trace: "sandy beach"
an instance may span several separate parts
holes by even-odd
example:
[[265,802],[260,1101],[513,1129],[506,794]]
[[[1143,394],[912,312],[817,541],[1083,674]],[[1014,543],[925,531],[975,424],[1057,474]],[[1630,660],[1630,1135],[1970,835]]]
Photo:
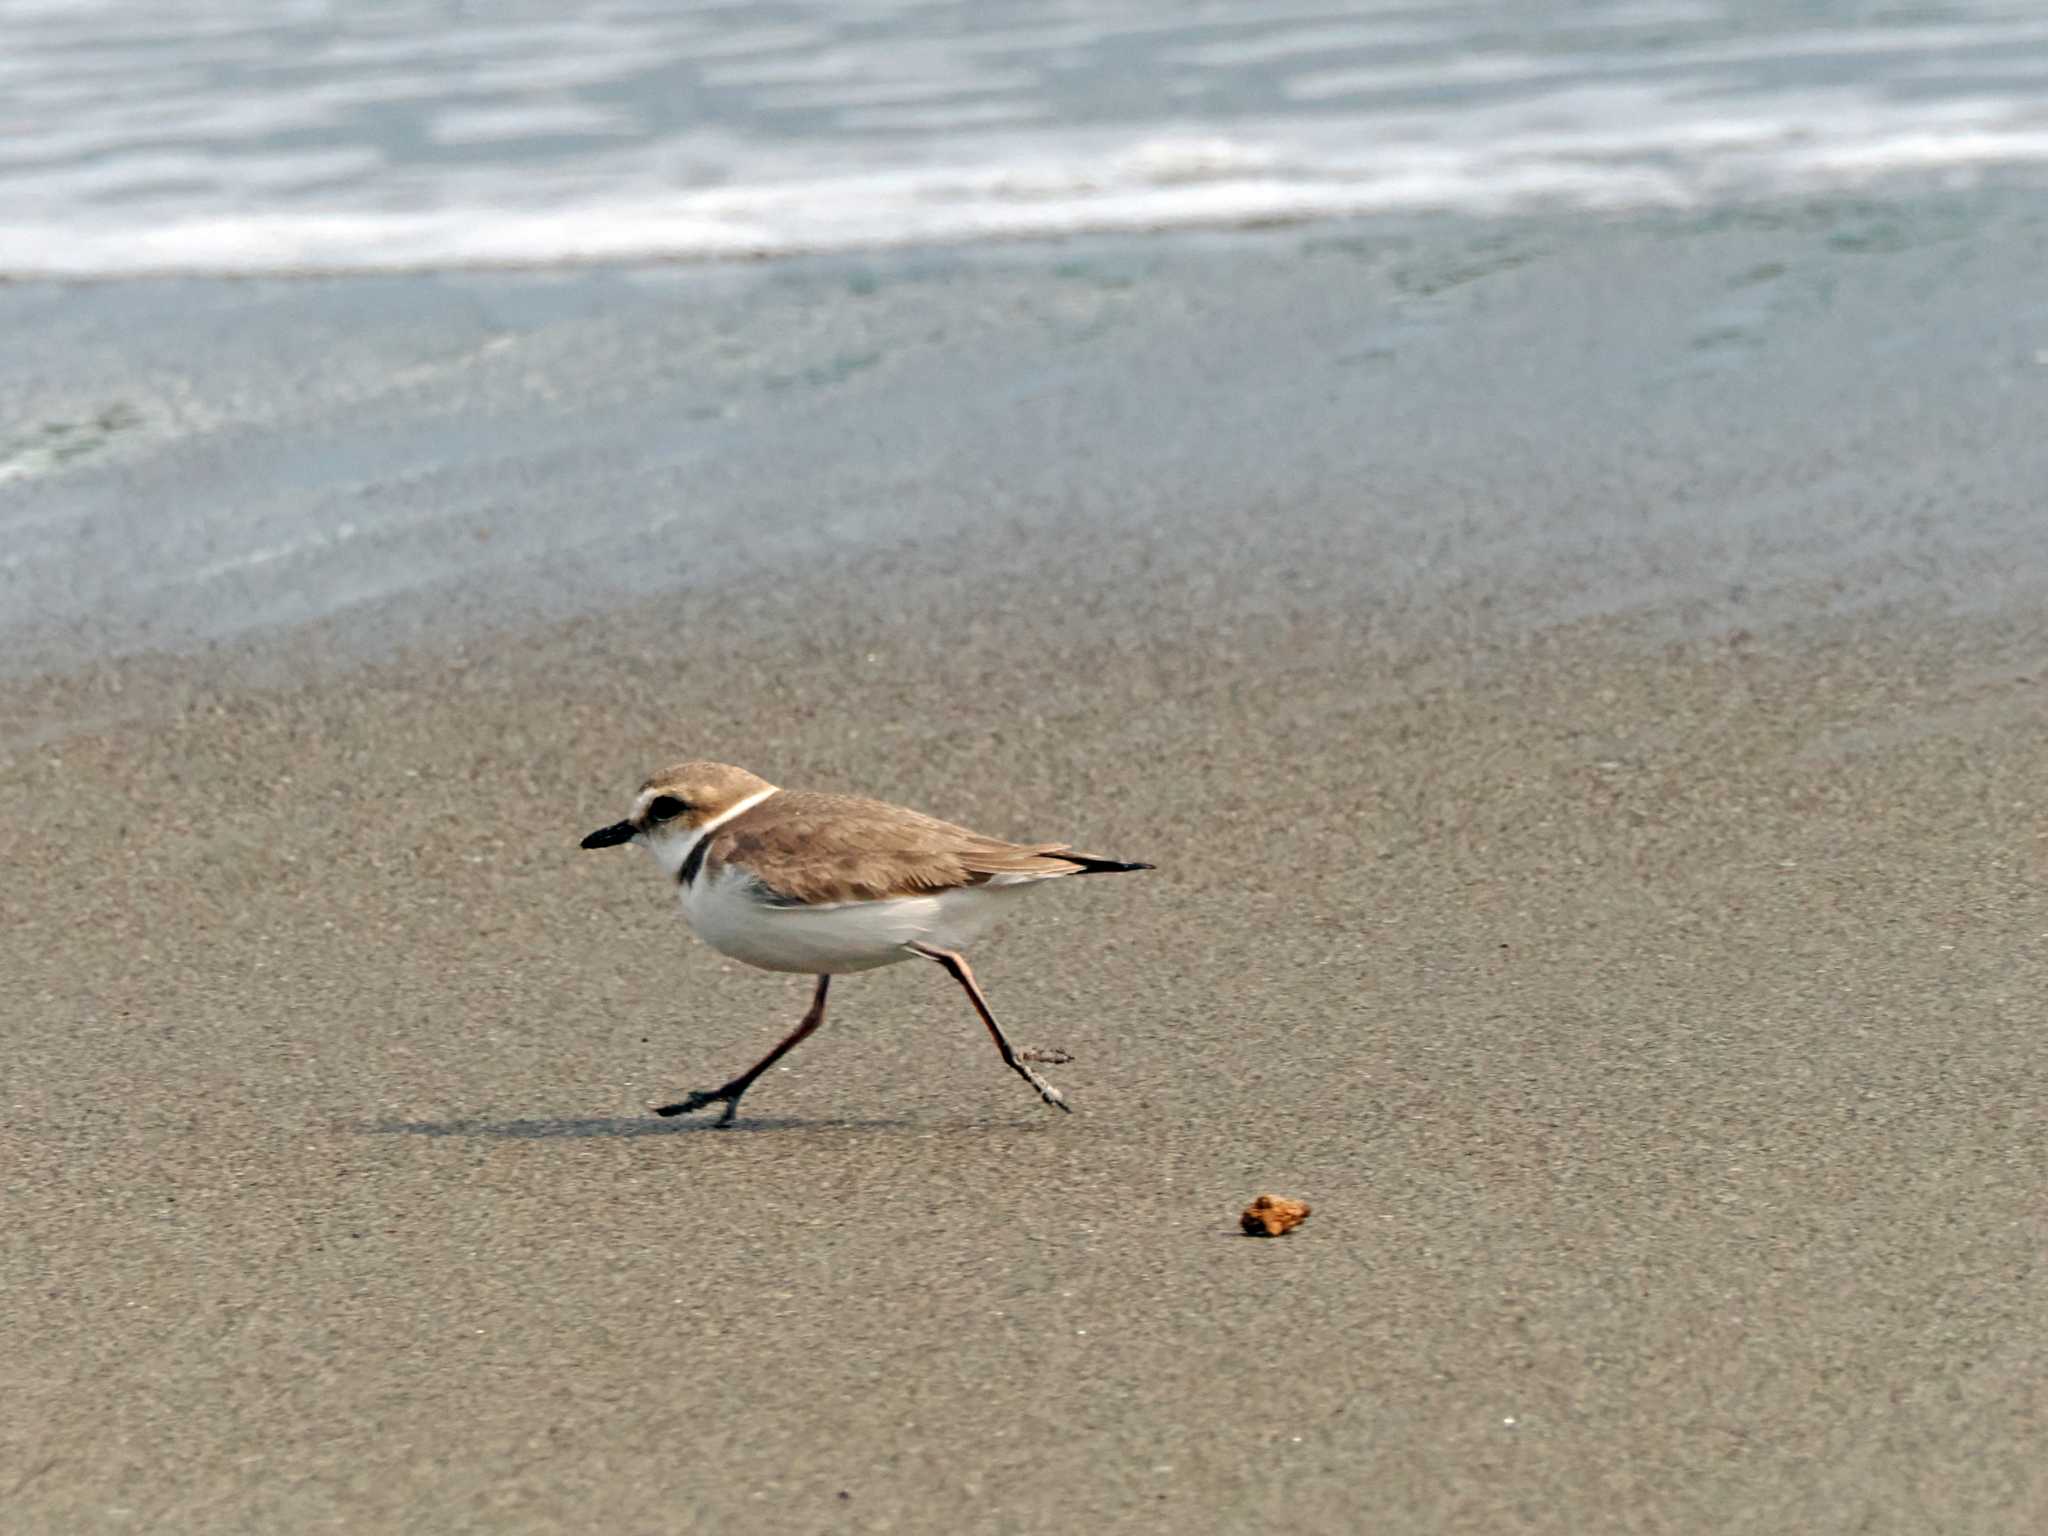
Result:
[[[0,288],[0,402],[38,434],[0,501],[8,567],[0,806],[6,841],[0,1497],[11,1530],[2025,1532],[2048,1524],[2048,1045],[2044,1045],[2048,406],[2048,226],[2036,204],[1986,195],[1690,219],[1352,226],[693,271]],[[1045,892],[974,959],[1014,1039],[1073,1052],[1060,1117],[1004,1072],[954,987],[928,966],[848,978],[826,1029],[756,1087],[731,1133],[653,1118],[646,1106],[723,1079],[795,1022],[806,981],[747,971],[692,942],[644,860],[576,850],[651,768],[684,755],[734,760],[788,785],[879,794],[1001,834],[1063,839],[1159,869]],[[1238,1236],[1237,1211],[1265,1190],[1311,1200],[1310,1222],[1276,1242]]]

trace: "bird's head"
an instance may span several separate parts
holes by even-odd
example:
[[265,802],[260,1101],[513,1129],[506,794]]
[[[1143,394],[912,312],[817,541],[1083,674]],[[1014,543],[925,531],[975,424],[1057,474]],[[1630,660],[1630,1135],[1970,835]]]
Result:
[[767,797],[776,787],[745,769],[714,762],[692,760],[664,770],[643,782],[627,818],[593,832],[582,839],[583,849],[596,849],[636,842],[649,850],[668,875],[675,876],[706,825],[725,818],[748,801]]

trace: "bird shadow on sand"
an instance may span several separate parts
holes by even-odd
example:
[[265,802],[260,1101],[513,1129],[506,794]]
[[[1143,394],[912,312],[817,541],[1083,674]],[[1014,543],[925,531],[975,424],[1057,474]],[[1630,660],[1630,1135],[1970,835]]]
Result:
[[711,1133],[726,1135],[778,1132],[891,1130],[909,1128],[910,1122],[892,1119],[808,1119],[789,1117],[744,1117],[721,1129],[712,1118],[666,1120],[650,1117],[579,1117],[502,1120],[468,1119],[436,1121],[378,1121],[357,1128],[372,1134],[416,1136],[430,1138],[477,1138],[511,1140],[538,1140],[657,1137]]

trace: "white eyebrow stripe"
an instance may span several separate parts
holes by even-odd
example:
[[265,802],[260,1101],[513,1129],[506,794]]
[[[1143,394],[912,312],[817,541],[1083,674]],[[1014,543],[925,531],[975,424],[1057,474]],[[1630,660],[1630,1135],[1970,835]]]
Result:
[[780,786],[771,786],[743,799],[712,819],[700,825],[697,830],[699,838],[707,837],[715,830],[778,792]]

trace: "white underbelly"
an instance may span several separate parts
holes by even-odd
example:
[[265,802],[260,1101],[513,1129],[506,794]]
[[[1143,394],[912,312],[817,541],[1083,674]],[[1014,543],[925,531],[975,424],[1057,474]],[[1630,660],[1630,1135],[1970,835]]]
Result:
[[719,952],[762,969],[817,974],[835,974],[874,968],[913,958],[911,943],[958,951],[979,938],[1027,883],[965,887],[925,896],[814,906],[774,906],[756,901],[751,882],[722,871],[701,877],[679,892],[684,915],[696,934]]

